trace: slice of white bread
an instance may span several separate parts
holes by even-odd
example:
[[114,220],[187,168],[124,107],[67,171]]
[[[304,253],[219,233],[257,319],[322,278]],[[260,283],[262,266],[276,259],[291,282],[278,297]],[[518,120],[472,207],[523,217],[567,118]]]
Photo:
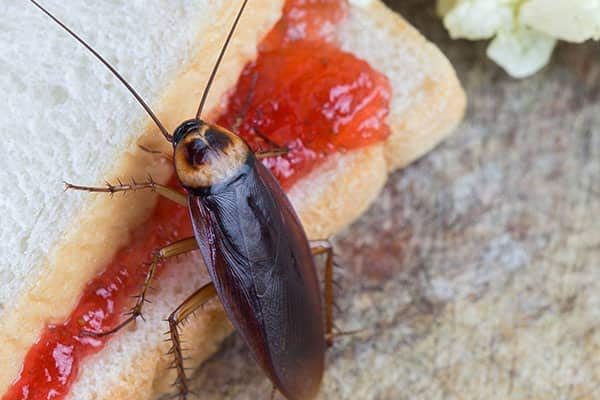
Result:
[[[27,12],[29,27],[27,32],[15,25],[13,42],[40,29],[39,37],[30,38],[23,46],[43,46],[44,39],[52,42],[40,57],[41,70],[29,73],[40,80],[22,79],[20,86],[4,80],[1,87],[16,97],[24,90],[34,122],[25,117],[1,124],[7,131],[17,132],[15,139],[2,142],[9,159],[3,158],[0,178],[5,185],[16,182],[16,193],[3,195],[0,202],[7,205],[10,224],[2,227],[3,253],[12,256],[2,261],[0,272],[0,342],[8,344],[0,350],[0,393],[4,391],[18,373],[23,354],[34,341],[47,320],[60,321],[70,311],[86,281],[128,240],[128,232],[152,209],[152,195],[140,193],[125,198],[62,193],[61,180],[94,185],[117,177],[144,176],[149,170],[157,180],[166,180],[170,167],[137,149],[137,141],[151,146],[161,142],[161,137],[140,110],[114,81],[69,39],[53,33],[54,26],[40,16]],[[340,25],[339,38],[342,47],[362,57],[390,78],[394,92],[389,122],[394,133],[386,143],[333,157],[288,192],[311,237],[322,238],[334,233],[360,215],[385,183],[387,171],[422,155],[460,120],[465,104],[464,93],[444,56],[401,19],[377,1],[352,4],[348,18]],[[150,102],[169,129],[193,114],[206,75],[222,39],[222,30],[236,10],[229,4],[210,2],[216,12],[183,13],[184,5],[167,7],[189,23],[187,27],[168,22],[136,24],[133,20],[118,20],[133,10],[107,13],[95,21],[92,33],[74,23],[74,30],[94,36],[123,26],[117,41],[89,40],[112,60],[118,60],[117,66]],[[147,321],[112,338],[102,352],[85,361],[69,399],[146,399],[166,389],[172,378],[167,372],[166,344],[161,342],[166,326],[163,320],[178,303],[208,278],[197,256],[185,257],[160,280],[145,313]],[[213,89],[210,109],[226,87],[231,87],[244,60],[253,54],[256,41],[280,12],[281,3],[252,0],[238,36],[245,42],[234,41],[219,75],[220,83]],[[193,364],[209,355],[231,329],[216,301],[186,325],[183,335],[192,350]],[[29,56],[0,58],[0,67],[15,75],[34,68],[25,62],[37,53],[31,48]],[[49,89],[54,63],[60,63],[68,56],[75,78]],[[158,27],[178,27],[151,39],[154,44],[169,40],[170,46],[145,47],[138,42]],[[60,15],[77,15],[84,24],[99,10],[52,7]],[[202,40],[192,43],[177,36],[185,29]],[[147,21],[153,21],[150,6],[144,5]],[[195,19],[213,23],[201,27],[190,22]],[[8,11],[20,16],[24,11],[16,6]],[[43,98],[43,93],[55,91],[56,98]],[[18,117],[19,105],[8,110]],[[34,167],[14,169],[13,165],[30,165]],[[70,69],[61,64],[60,73]],[[57,115],[66,120],[56,124]],[[32,149],[37,156],[27,158]]]
[[309,237],[321,238],[333,235],[361,215],[376,196],[385,182],[387,173],[404,166],[420,157],[432,148],[451,132],[462,119],[466,104],[466,97],[451,65],[444,55],[398,14],[391,11],[380,0],[351,0],[348,17],[338,26],[338,41],[341,48],[356,55],[387,76],[392,88],[390,111],[387,121],[392,133],[385,143],[343,155],[337,160],[332,160],[290,190],[289,194],[303,221]]
[[[4,393],[19,372],[24,355],[47,322],[61,322],[72,310],[85,284],[113,257],[115,250],[129,242],[130,228],[144,220],[154,206],[154,196],[138,195],[116,198],[63,191],[63,180],[98,184],[121,177],[143,179],[149,174],[163,182],[171,172],[161,162],[138,149],[137,142],[141,136],[164,141],[144,111],[114,77],[78,43],[29,2],[1,0],[0,31],[0,86],[4,95],[0,113],[3,138],[1,142],[0,181],[5,189],[0,197],[0,207],[2,211],[0,277],[0,392]],[[157,112],[164,125],[171,131],[182,121],[194,115],[203,89],[240,3],[227,0],[125,1],[69,2],[42,0],[43,4],[92,44],[116,67]],[[214,108],[226,91],[234,85],[244,64],[255,56],[257,43],[279,18],[283,1],[252,0],[238,26],[237,37],[229,47],[207,103],[207,109]]]
[[450,62],[444,57],[436,46],[428,41],[412,26],[377,0],[354,0],[356,6],[351,8],[351,17],[341,27],[340,36],[342,48],[354,53],[388,76],[394,89],[388,123],[392,129],[392,134],[385,143],[385,156],[389,171],[406,165],[420,157],[441,141],[462,119],[466,104],[466,98]]

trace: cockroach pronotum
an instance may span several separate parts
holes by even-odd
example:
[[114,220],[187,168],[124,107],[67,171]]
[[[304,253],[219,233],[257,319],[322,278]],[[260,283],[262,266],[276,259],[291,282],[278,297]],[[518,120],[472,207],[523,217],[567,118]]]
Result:
[[[178,379],[179,399],[185,399],[189,392],[177,326],[212,297],[218,296],[233,324],[276,389],[289,399],[311,399],[318,393],[324,369],[324,352],[332,337],[332,285],[333,251],[327,239],[309,242],[299,219],[281,186],[259,159],[273,153],[254,153],[243,139],[230,131],[201,119],[202,110],[215,75],[247,2],[243,1],[216,61],[201,98],[195,118],[182,122],[171,135],[142,98],[104,58],[76,34],[34,0],[29,0],[88,50],[114,74],[137,100],[173,147],[173,159],[176,176],[188,195],[152,181],[104,187],[89,187],[66,184],[67,189],[109,193],[147,189],[189,208],[194,237],[182,239],[154,252],[141,293],[129,317],[112,329],[102,332],[81,332],[86,335],[105,336],[114,333],[142,316],[142,307],[157,267],[165,259],[199,249],[212,281],[199,288],[170,314],[168,321]],[[325,307],[322,304],[313,255],[327,253],[325,276]]]

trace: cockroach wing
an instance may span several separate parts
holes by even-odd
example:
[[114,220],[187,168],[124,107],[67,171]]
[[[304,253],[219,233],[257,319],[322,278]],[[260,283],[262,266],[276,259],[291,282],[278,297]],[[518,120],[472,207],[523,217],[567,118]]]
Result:
[[189,204],[196,238],[218,294],[231,320],[248,345],[253,355],[280,391],[289,399],[308,399],[316,396],[323,373],[325,344],[320,292],[311,251],[302,226],[284,192],[271,174],[261,163],[250,160],[248,171],[216,193],[199,196],[189,195]]

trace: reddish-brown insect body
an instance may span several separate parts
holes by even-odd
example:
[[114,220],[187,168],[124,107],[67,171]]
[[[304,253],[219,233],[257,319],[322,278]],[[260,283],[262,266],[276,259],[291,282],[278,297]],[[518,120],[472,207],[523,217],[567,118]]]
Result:
[[282,393],[291,399],[311,399],[318,390],[324,367],[325,335],[318,283],[310,247],[301,224],[286,196],[273,176],[255,157],[243,140],[222,128],[193,119],[181,125],[175,133],[174,140],[176,173],[182,185],[188,192],[188,202],[195,236],[219,297],[235,327],[247,343],[254,357]]

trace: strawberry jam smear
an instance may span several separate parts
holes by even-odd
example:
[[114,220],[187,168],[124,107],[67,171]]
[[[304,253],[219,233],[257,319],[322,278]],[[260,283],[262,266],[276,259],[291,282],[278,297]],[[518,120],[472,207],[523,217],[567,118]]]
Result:
[[[110,336],[99,339],[81,335],[82,330],[97,332],[109,330],[119,323],[126,311],[133,306],[131,296],[137,294],[144,279],[145,269],[144,262],[149,261],[153,251],[164,246],[173,241],[193,234],[187,209],[165,199],[160,199],[150,219],[142,226],[136,229],[128,246],[117,253],[111,263],[97,276],[87,284],[76,307],[68,318],[61,324],[48,325],[37,342],[28,351],[19,377],[2,399],[7,400],[30,400],[63,399],[68,393],[71,385],[76,378],[81,362],[84,358],[100,351]],[[159,268],[158,273],[164,272],[165,268]],[[176,184],[174,179],[171,183]]]
[[[383,141],[390,133],[384,121],[389,109],[390,88],[387,79],[363,61],[335,46],[336,25],[345,17],[346,3],[342,0],[287,0],[281,19],[261,43],[257,60],[247,65],[230,97],[227,110],[218,118],[218,123],[240,134],[255,150],[288,149],[287,154],[262,160],[284,187],[288,188],[319,165],[327,156]],[[153,251],[171,242],[193,234],[187,210],[161,197],[150,219],[133,231],[133,238],[126,248],[119,251],[109,265],[87,285],[76,307],[64,322],[46,326],[39,339],[28,351],[20,374],[2,400],[35,400],[62,399],[67,395],[85,358],[100,351],[111,336],[99,339],[81,335],[82,330],[100,332],[113,328],[132,305],[131,296],[137,294],[144,278],[145,266]],[[170,267],[168,263],[158,269],[158,274]]]
[[260,45],[257,59],[246,66],[229,101],[227,109],[217,122],[242,136],[254,150],[263,151],[279,148],[288,150],[287,154],[266,159],[264,163],[286,189],[310,172],[329,155],[354,149],[384,140],[390,133],[385,121],[389,109],[390,89],[387,78],[371,68],[369,64],[338,48],[335,42],[335,24],[344,17],[345,3],[338,1],[293,0],[286,3],[283,17]]

